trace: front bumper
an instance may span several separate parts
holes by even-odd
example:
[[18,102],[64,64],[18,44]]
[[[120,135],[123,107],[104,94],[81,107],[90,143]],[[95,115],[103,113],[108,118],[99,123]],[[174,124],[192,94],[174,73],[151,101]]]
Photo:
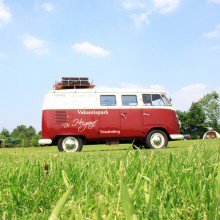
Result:
[[172,140],[184,140],[184,135],[178,134],[171,134],[170,137]]
[[52,144],[52,140],[50,139],[40,139],[38,142],[39,145],[51,145]]

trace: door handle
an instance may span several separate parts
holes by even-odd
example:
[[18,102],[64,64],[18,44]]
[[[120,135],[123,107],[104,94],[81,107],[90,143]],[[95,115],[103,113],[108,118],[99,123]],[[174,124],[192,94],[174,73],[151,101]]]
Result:
[[122,113],[121,115],[125,120],[126,118],[126,113]]
[[147,113],[143,113],[143,116],[149,116],[151,114]]

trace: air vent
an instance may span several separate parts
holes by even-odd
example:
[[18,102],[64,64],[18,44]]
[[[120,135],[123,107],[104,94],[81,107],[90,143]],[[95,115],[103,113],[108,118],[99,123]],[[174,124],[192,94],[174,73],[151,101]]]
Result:
[[56,124],[61,124],[66,123],[67,116],[66,115],[66,111],[56,111],[55,114],[55,120]]

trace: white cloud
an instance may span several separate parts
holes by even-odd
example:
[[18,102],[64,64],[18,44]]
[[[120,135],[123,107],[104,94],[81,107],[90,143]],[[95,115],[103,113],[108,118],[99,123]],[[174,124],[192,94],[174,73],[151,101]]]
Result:
[[172,95],[173,101],[177,108],[177,109],[184,110],[188,110],[193,102],[197,101],[201,98],[208,92],[209,92],[207,86],[204,84],[200,83],[198,84],[194,84],[183,87],[179,90],[173,93]]
[[0,0],[0,27],[5,24],[6,24],[10,21],[12,16],[10,11],[8,7],[5,6],[3,0]]
[[209,0],[209,2],[216,3],[216,4],[220,4],[220,0]]
[[175,105],[177,109],[182,110],[188,110],[191,106],[192,102],[195,102],[202,98],[204,95],[213,91],[215,91],[220,92],[220,86],[209,88],[206,84],[200,83],[196,84],[193,84],[185,86],[174,92],[170,93],[167,94],[170,95],[173,100],[173,104]]
[[154,4],[157,9],[158,9],[160,13],[165,14],[172,12],[177,9],[180,3],[180,0],[154,0]]
[[121,88],[125,88],[134,89],[142,88],[144,87],[138,84],[127,83],[123,82],[122,84],[121,82]]
[[121,83],[121,88],[128,88],[141,89],[146,88],[144,89],[154,90],[166,92],[167,91],[164,86],[157,84],[152,84],[149,86],[147,88],[142,85],[138,84],[128,83],[125,82]]
[[185,86],[181,88],[176,91],[172,92],[167,90],[164,86],[156,84],[154,85],[150,85],[149,89],[155,89],[157,90],[166,92],[167,96],[172,98],[173,101],[172,102],[177,109],[184,110],[188,110],[193,102],[197,101],[203,97],[206,94],[212,90],[208,88],[205,84],[201,83],[197,83],[199,84],[193,84]]
[[127,10],[139,9],[146,8],[147,4],[146,0],[122,0],[122,7]]
[[217,91],[220,95],[220,86],[219,86],[215,89],[213,90]]
[[160,91],[167,92],[167,91],[164,86],[157,84],[153,84],[149,86],[149,89],[154,89]]
[[37,10],[41,9],[42,11],[42,9],[47,12],[51,13],[51,12],[55,11],[55,7],[54,4],[53,4],[49,2],[45,2],[41,3],[36,3],[35,6],[36,11]]
[[212,39],[210,38],[219,38],[220,36],[220,24],[219,24],[215,26],[214,30],[211,31],[203,34],[204,37]]
[[136,28],[140,30],[143,29],[144,26],[149,25],[150,22],[149,17],[151,14],[154,14],[158,12],[162,14],[166,14],[170,13],[174,11],[178,8],[180,4],[180,0],[131,0],[121,0],[122,6],[125,10],[128,10],[132,12],[132,14],[130,14],[130,17],[133,21]]
[[[188,110],[191,106],[192,102],[195,102],[202,98],[204,95],[212,91],[216,91],[220,93],[220,85],[217,86],[213,88],[211,88],[206,85],[202,83],[193,84],[185,86],[175,91],[168,91],[164,86],[157,84],[153,84],[149,86],[146,88],[139,84],[125,83],[121,83],[120,88],[137,89],[145,89],[143,88],[149,89],[155,91],[162,91],[166,93],[169,99],[169,96],[172,100],[173,105],[178,109],[184,111]],[[99,87],[97,88],[108,89],[117,89],[117,88],[103,86]]]
[[217,45],[210,47],[210,50],[215,51],[220,50],[220,45]]
[[49,53],[50,52],[48,47],[48,43],[44,40],[40,39],[30,35],[26,35],[22,36],[22,42],[25,47],[29,50],[38,55],[44,55]]
[[77,43],[72,46],[72,47],[75,51],[89,56],[96,57],[107,57],[110,53],[110,52],[98,46],[92,44],[88,42],[80,42],[82,43]]
[[0,53],[0,60],[5,59],[6,58],[6,54],[1,52]]
[[41,6],[45,11],[50,12],[54,11],[55,9],[53,4],[49,2],[46,2],[41,5]]
[[139,14],[134,14],[130,16],[134,22],[136,28],[140,30],[144,28],[143,27],[146,25],[149,25],[150,21],[149,22],[149,17],[152,13],[151,11],[147,11],[147,12]]

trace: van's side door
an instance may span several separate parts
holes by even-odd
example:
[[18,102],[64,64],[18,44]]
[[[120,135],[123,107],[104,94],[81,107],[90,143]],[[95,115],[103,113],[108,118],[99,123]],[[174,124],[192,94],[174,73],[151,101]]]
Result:
[[117,107],[117,102],[116,95],[106,94],[101,94],[103,95],[99,95],[99,99],[100,109],[103,111],[99,111],[104,114],[100,114],[98,118],[99,118],[99,138],[120,138],[120,112],[118,108]]
[[159,94],[142,94],[143,105],[143,115],[144,125],[144,129],[146,133],[151,129],[155,127],[166,127],[167,121],[169,121],[169,116],[168,118],[167,110],[162,107],[166,105]]
[[138,106],[138,98],[136,94],[123,94],[125,95],[121,95],[121,100],[122,108],[120,109],[121,127],[121,137],[132,137],[130,138],[137,137],[142,137],[143,135],[143,123],[142,108]]
[[144,129],[146,133],[153,127],[154,127],[156,122],[157,122],[157,116],[159,115],[155,114],[154,108],[152,104],[152,98],[151,94],[142,94],[143,108],[143,117]]

